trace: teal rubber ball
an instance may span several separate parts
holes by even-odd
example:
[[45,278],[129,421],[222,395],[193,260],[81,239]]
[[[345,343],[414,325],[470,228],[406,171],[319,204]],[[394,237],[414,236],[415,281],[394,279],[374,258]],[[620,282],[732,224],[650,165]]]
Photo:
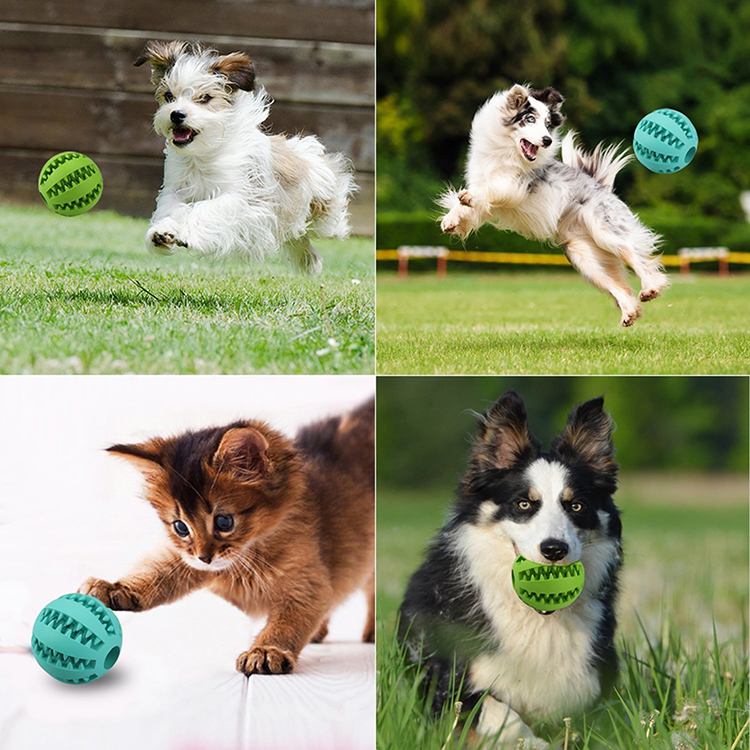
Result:
[[699,141],[697,131],[688,117],[674,109],[659,109],[645,116],[636,127],[633,140],[634,151],[638,160],[651,171],[664,174],[678,172],[689,164],[695,156]]
[[33,626],[32,641],[32,651],[38,663],[46,672],[59,681],[73,684],[88,683],[101,677],[113,667],[119,657],[122,645],[122,630],[116,615],[96,598],[78,593],[64,595],[49,603],[39,614]]

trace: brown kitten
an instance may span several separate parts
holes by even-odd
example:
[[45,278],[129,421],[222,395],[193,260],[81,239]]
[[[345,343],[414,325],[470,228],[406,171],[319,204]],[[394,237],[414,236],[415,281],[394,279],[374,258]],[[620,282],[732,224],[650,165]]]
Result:
[[96,597],[115,610],[143,611],[173,601],[204,586],[252,616],[267,615],[267,622],[250,649],[239,655],[236,669],[246,674],[291,672],[300,652],[307,643],[324,640],[331,611],[359,587],[367,590],[368,612],[363,641],[374,641],[374,405],[371,400],[349,414],[314,423],[302,429],[293,442],[261,421],[239,421],[224,427],[189,432],[174,438],[155,438],[140,444],[111,446],[108,450],[137,464],[146,479],[146,496],[167,528],[170,543],[161,553],[143,562],[132,574],[114,583],[90,577],[78,590]]

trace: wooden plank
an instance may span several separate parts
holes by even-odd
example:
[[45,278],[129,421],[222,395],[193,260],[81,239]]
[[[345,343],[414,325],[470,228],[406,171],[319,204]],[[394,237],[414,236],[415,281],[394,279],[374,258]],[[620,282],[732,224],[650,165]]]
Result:
[[208,34],[238,34],[257,37],[373,44],[374,40],[374,0],[309,0],[302,2],[290,0],[180,0],[179,5],[149,0],[131,0],[116,2],[109,0],[0,0],[0,21],[154,31],[170,37],[197,32]]
[[[87,153],[150,156],[161,155],[164,141],[150,130],[155,104],[149,95],[112,92],[95,92],[0,85],[0,110],[2,114],[0,141],[7,148],[59,151],[75,150]],[[373,111],[369,108],[347,108],[278,102],[273,106],[268,123],[272,132],[304,132],[317,134],[331,150],[341,151],[351,158],[356,168],[365,171],[374,171],[374,142]]]
[[[151,35],[137,32],[89,30],[79,28],[0,23],[3,43],[0,47],[0,68],[4,84],[152,93],[147,67],[137,69],[132,64]],[[223,53],[239,50],[247,51],[254,60],[259,81],[277,101],[358,106],[374,106],[374,48],[370,46],[201,36],[202,40],[214,46]]]
[[[135,157],[98,154],[91,152],[90,156],[97,162],[103,174],[105,189],[95,210],[113,210],[123,214],[141,217],[149,217],[154,209],[156,194],[161,184],[163,172],[163,160],[156,157]],[[0,148],[0,172],[3,176],[0,186],[0,200],[25,205],[42,205],[37,189],[38,174],[45,161],[52,155],[54,151],[25,151]],[[374,232],[374,175],[370,173],[358,173],[355,177],[360,189],[351,206],[352,225],[356,235],[372,236]]]

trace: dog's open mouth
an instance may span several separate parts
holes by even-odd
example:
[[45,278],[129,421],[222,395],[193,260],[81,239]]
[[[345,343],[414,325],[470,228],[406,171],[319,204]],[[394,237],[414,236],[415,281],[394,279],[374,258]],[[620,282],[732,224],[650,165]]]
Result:
[[188,144],[192,142],[197,132],[187,127],[178,126],[173,128],[172,133],[172,137],[174,145],[180,147]]
[[527,140],[523,138],[520,141],[521,149],[524,156],[529,162],[535,161],[538,151],[539,147],[536,145],[534,145]]

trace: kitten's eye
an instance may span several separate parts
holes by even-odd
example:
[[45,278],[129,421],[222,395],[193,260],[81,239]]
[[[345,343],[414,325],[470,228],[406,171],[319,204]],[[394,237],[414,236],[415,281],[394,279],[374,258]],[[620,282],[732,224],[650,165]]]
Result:
[[198,103],[202,104],[206,104],[210,102],[213,98],[211,95],[205,94],[198,98]]
[[571,503],[571,510],[576,513],[581,512],[583,509],[583,505],[579,502],[575,502]]
[[174,96],[170,91],[166,91],[164,94],[163,99],[164,97],[165,102],[170,103],[176,100]]
[[529,510],[531,507],[531,502],[527,500],[522,500],[517,502],[517,507],[522,510]]
[[214,519],[215,527],[220,531],[226,532],[232,529],[234,525],[234,516],[227,514],[217,514]]
[[526,122],[530,124],[532,124],[536,122],[536,118],[532,115],[530,115],[526,118]]
[[185,537],[189,535],[189,529],[187,525],[181,520],[177,520],[173,522],[173,527],[176,533],[181,537]]

